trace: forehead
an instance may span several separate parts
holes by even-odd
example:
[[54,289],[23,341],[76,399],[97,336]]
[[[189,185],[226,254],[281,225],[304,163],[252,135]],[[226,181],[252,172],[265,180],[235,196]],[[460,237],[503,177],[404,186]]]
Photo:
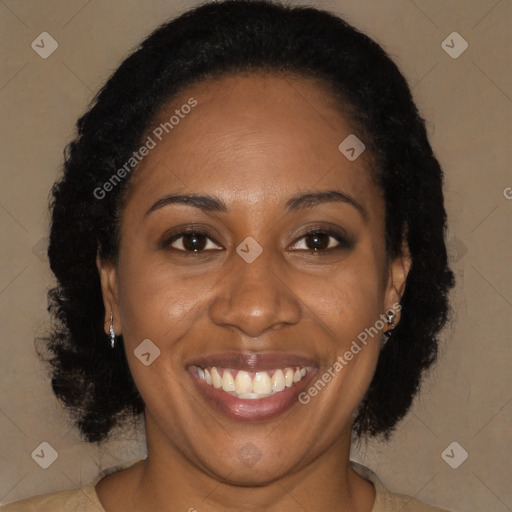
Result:
[[265,208],[273,198],[292,195],[298,191],[340,188],[363,201],[370,201],[380,195],[371,178],[370,168],[371,162],[370,155],[364,153],[354,161],[350,161],[339,149],[339,144],[356,131],[347,116],[325,87],[312,80],[289,75],[257,74],[245,74],[206,80],[188,87],[163,107],[145,134],[154,141],[154,146],[135,171],[128,196],[137,196],[140,205],[165,193],[175,192],[212,193],[224,199],[226,203]]

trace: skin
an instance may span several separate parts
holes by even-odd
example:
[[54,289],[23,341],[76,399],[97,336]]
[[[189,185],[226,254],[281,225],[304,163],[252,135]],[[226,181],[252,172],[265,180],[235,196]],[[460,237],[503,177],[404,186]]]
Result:
[[[165,120],[192,96],[199,104],[145,157],[134,174],[121,215],[121,238],[118,264],[97,260],[106,312],[105,327],[107,334],[112,310],[116,334],[123,334],[130,370],[146,405],[145,413],[148,459],[127,470],[102,478],[96,489],[106,511],[185,511],[195,507],[198,512],[332,510],[370,512],[375,498],[375,488],[349,468],[352,417],[372,379],[382,342],[375,337],[307,406],[298,403],[277,418],[256,423],[231,420],[205,402],[185,368],[188,361],[202,355],[229,351],[288,352],[315,359],[320,377],[366,328],[374,325],[382,313],[400,301],[411,260],[406,253],[390,262],[385,256],[384,201],[370,174],[371,156],[367,151],[352,163],[341,154],[337,145],[355,130],[322,86],[305,78],[252,73],[196,83],[166,105],[154,126]],[[213,195],[226,203],[229,212],[209,212],[184,204],[171,204],[146,213],[161,197],[172,193]],[[284,204],[292,196],[335,189],[358,201],[364,213],[348,202],[325,202],[296,211],[286,211]],[[209,233],[214,241],[202,238],[203,253],[184,252],[184,237],[163,248],[162,243],[173,229],[199,227]],[[347,234],[353,244],[336,249],[337,240],[323,234],[323,254],[313,253],[314,240],[304,232],[319,224]],[[149,366],[142,365],[132,352],[146,338],[158,346],[162,354]],[[235,250],[250,235],[264,248],[262,254],[249,265]],[[249,468],[237,454],[250,441],[262,455],[256,464]]]

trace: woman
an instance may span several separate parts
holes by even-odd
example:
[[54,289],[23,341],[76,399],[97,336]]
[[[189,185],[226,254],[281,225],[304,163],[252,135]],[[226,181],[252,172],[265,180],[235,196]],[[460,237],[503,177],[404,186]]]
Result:
[[59,284],[50,294],[52,311],[58,323],[47,344],[53,355],[53,391],[72,413],[85,440],[99,443],[143,413],[148,458],[131,462],[77,490],[36,497],[3,507],[6,512],[21,510],[188,511],[427,511],[440,510],[388,491],[370,470],[349,461],[351,441],[372,436],[388,437],[410,406],[424,372],[435,361],[438,335],[448,316],[447,294],[453,283],[444,242],[446,216],[443,204],[442,174],[403,76],[379,46],[339,18],[315,9],[241,0],[212,3],[195,9],[156,30],[117,70],[98,95],[92,108],[78,121],[78,136],[67,150],[64,177],[54,186],[49,259]]

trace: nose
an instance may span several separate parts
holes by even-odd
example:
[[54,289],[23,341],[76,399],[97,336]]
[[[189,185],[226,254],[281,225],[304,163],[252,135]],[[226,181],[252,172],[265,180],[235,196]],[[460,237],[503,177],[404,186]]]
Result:
[[245,261],[236,254],[232,256],[235,260],[227,276],[221,281],[219,290],[212,303],[209,311],[212,322],[219,326],[236,328],[249,337],[256,338],[268,331],[297,324],[300,320],[302,314],[299,300],[289,285],[284,280],[284,276],[279,274],[278,270],[272,268],[269,251],[263,251],[262,255],[250,264]]

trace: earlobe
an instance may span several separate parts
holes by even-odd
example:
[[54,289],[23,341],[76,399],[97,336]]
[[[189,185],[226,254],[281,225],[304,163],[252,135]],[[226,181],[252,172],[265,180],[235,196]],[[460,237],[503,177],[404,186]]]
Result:
[[119,310],[118,290],[117,283],[117,273],[115,265],[111,262],[101,259],[98,252],[96,258],[96,264],[100,279],[104,307],[105,311],[104,324],[104,329],[105,333],[110,335],[111,316],[113,320],[113,330],[118,336],[121,332],[121,326]]
[[404,239],[401,254],[396,257],[390,264],[389,268],[388,287],[386,297],[386,307],[396,312],[395,324],[399,322],[401,307],[396,307],[397,303],[399,306],[405,289],[407,277],[411,267],[412,261],[408,245],[406,239]]
[[409,250],[405,241],[404,246],[402,250],[402,254],[395,259],[396,267],[393,278],[396,282],[396,287],[400,297],[400,300],[404,292],[407,278],[411,267],[412,262]]

